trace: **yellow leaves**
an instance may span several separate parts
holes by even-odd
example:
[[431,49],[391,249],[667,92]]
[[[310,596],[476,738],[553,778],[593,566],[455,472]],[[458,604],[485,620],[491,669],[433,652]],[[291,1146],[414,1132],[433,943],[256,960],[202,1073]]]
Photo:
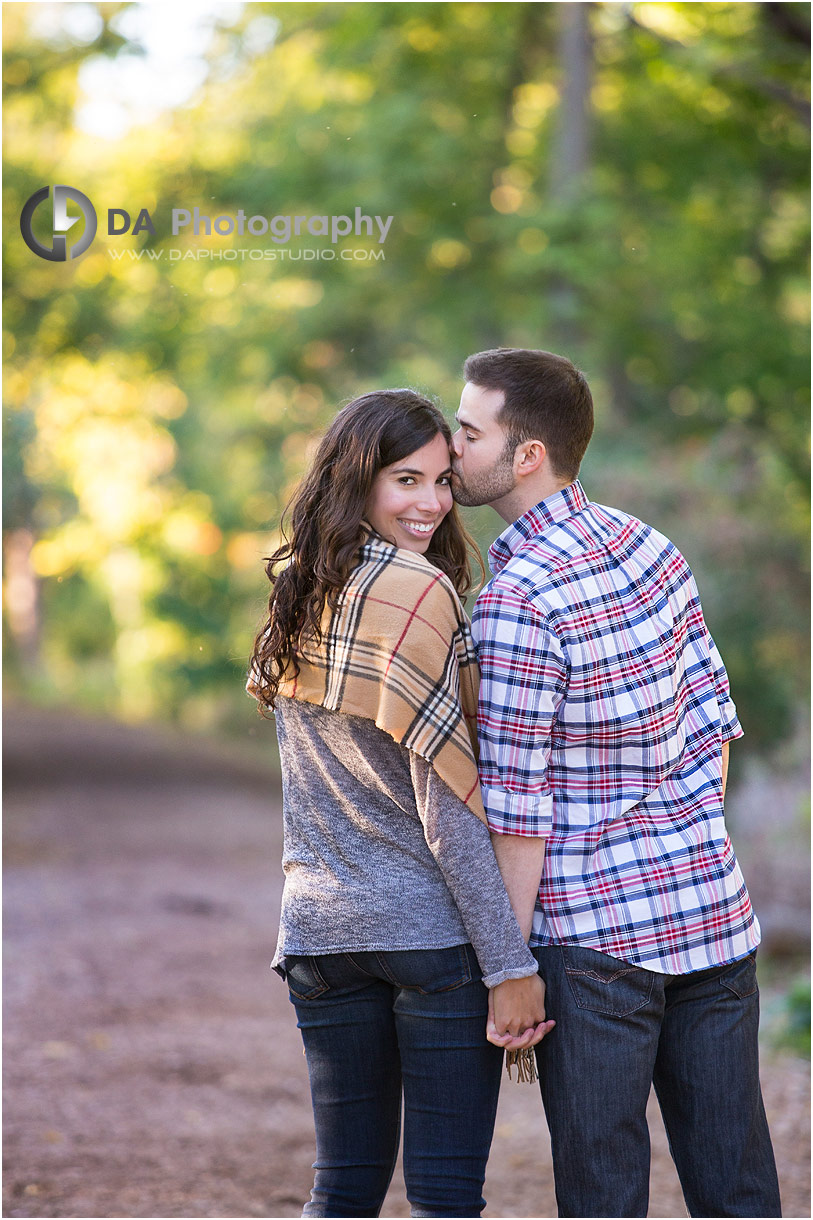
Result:
[[752,258],[745,256],[741,256],[734,259],[733,266],[733,273],[734,277],[738,282],[747,286],[752,286],[760,282],[762,278],[762,272],[757,262]]
[[448,239],[443,239],[433,243],[430,249],[428,259],[429,265],[445,270],[451,270],[464,265],[471,260],[471,252],[468,246],[458,240]]
[[109,260],[101,250],[89,252],[78,264],[75,273],[77,283],[83,286],[93,287],[98,284],[107,276],[109,269]]
[[709,85],[700,95],[699,101],[702,108],[708,113],[716,118],[731,111],[732,107],[731,99],[719,89]]
[[700,186],[693,189],[690,196],[686,210],[686,217],[689,222],[700,225],[712,224],[717,220],[719,209],[719,201],[716,195],[709,188]]
[[809,326],[810,320],[810,296],[808,287],[801,281],[798,285],[787,285],[781,295],[779,307],[783,316],[791,323]]
[[520,208],[524,200],[524,193],[513,185],[503,184],[493,189],[490,196],[491,203],[495,210],[503,214],[516,213]]
[[196,135],[197,154],[210,173],[216,173],[240,161],[248,161],[252,154],[246,138],[237,126],[231,125],[217,126],[211,125],[201,129]]
[[559,90],[550,82],[533,82],[520,85],[514,93],[513,121],[518,126],[533,130],[539,126],[549,111],[559,103]]
[[210,521],[201,519],[188,510],[179,509],[169,514],[163,524],[161,534],[169,549],[187,555],[209,556],[215,554],[220,547],[223,538],[221,530]]
[[147,380],[145,398],[152,413],[166,419],[176,419],[186,411],[188,404],[187,395],[167,376],[155,376]]
[[708,322],[698,313],[692,310],[686,310],[677,315],[674,322],[677,332],[688,341],[697,341],[707,336],[709,329]]
[[[173,467],[176,455],[175,441],[158,420],[176,418],[186,410],[187,398],[167,374],[148,374],[144,355],[127,362],[113,356],[95,365],[74,351],[48,369],[28,388],[23,373],[14,388],[16,395],[26,391],[33,401],[37,435],[24,457],[27,474],[38,483],[67,482],[82,510],[73,532],[63,530],[41,540],[36,549],[36,569],[43,575],[67,571],[77,564],[99,557],[113,542],[128,539],[160,518],[165,509],[164,496],[155,483]],[[89,529],[95,541],[91,542],[85,530]]]
[[491,193],[490,199],[493,207],[500,213],[507,214],[521,211],[532,198],[529,189],[532,181],[530,173],[522,166],[513,164],[496,172],[494,178],[496,184]]
[[623,85],[620,77],[616,78],[605,73],[592,88],[590,96],[592,104],[597,111],[607,113],[619,109],[624,97]]
[[764,221],[759,235],[760,245],[768,257],[774,260],[780,260],[789,256],[796,248],[807,253],[807,233],[809,222],[809,212],[804,199],[787,191],[777,191],[771,193],[771,211]]
[[728,413],[735,418],[746,419],[751,415],[756,405],[755,395],[747,387],[736,386],[728,393],[725,400]]
[[315,340],[305,345],[302,354],[302,362],[309,368],[320,370],[333,367],[341,360],[341,353],[335,345],[325,341]]
[[226,297],[237,289],[238,279],[235,269],[227,266],[220,266],[206,273],[203,279],[203,288],[205,292],[217,297]]
[[521,231],[517,239],[517,245],[523,253],[530,254],[538,254],[545,250],[549,244],[549,239],[547,234],[543,230],[533,227],[529,227]]
[[376,86],[374,80],[370,75],[359,72],[348,72],[343,74],[341,89],[343,100],[351,103],[362,104],[368,101],[374,95]]
[[78,567],[91,566],[98,561],[107,549],[94,528],[87,522],[74,519],[52,534],[38,540],[31,550],[31,565],[37,575],[44,578],[63,576]]
[[231,567],[241,571],[253,571],[260,575],[262,566],[262,560],[274,548],[269,544],[268,531],[263,532],[245,532],[234,535],[229,541],[226,548],[226,557]]
[[26,83],[29,78],[31,69],[30,64],[25,58],[20,58],[4,64],[3,69],[2,76],[4,84],[12,88],[18,88]]
[[505,142],[508,150],[514,157],[525,157],[533,155],[537,147],[537,139],[533,132],[520,128],[515,128],[507,133]]
[[259,492],[247,497],[244,506],[244,516],[246,520],[265,526],[277,516],[279,511],[279,504],[277,496],[271,492]]
[[313,307],[322,300],[324,293],[323,285],[317,281],[290,277],[276,281],[274,295],[274,304],[283,309]]
[[[324,395],[322,389],[314,383],[299,383],[293,377],[284,376],[273,380],[268,386],[253,402],[252,414],[269,423],[278,424],[289,414],[298,421],[304,423],[316,420],[324,405]],[[334,352],[330,345],[323,345]]]
[[440,42],[440,33],[426,22],[411,22],[405,29],[406,38],[412,48],[420,52],[427,52],[433,50]]
[[684,10],[686,6],[664,3],[641,3],[633,5],[634,16],[639,22],[655,32],[664,35],[668,38],[686,44],[695,42],[700,32],[688,18]]

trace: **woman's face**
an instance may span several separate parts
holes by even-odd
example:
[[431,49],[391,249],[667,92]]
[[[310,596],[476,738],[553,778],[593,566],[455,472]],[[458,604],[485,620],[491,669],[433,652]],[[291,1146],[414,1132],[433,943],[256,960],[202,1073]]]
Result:
[[399,548],[423,554],[428,548],[435,531],[453,505],[450,485],[451,467],[449,446],[441,433],[432,440],[403,459],[380,470],[365,508],[365,518],[381,536]]

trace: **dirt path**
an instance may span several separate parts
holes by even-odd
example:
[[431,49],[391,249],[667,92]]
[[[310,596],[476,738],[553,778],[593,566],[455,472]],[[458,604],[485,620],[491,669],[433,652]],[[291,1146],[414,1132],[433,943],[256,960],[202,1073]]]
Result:
[[[295,1217],[310,1188],[313,1141],[305,1065],[285,987],[267,968],[273,950],[281,884],[279,801],[273,776],[256,756],[160,738],[152,733],[15,709],[6,720],[5,1200],[5,1216],[151,1217]],[[486,1189],[487,1216],[555,1216],[547,1139],[538,1095],[533,1088],[505,1084]],[[808,1065],[791,1057],[765,1059],[766,1102],[777,1146],[786,1217],[809,1216]],[[686,1215],[659,1120],[653,1110],[652,1216]],[[392,1185],[383,1216],[409,1215],[400,1174]]]

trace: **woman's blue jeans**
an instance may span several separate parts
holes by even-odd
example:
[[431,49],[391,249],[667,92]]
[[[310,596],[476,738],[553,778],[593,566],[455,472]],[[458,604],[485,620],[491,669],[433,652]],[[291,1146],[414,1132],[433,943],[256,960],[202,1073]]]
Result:
[[286,958],[287,979],[307,1057],[316,1131],[315,1182],[303,1215],[317,1217],[377,1217],[391,1179],[398,1151],[403,1090],[404,1176],[413,1217],[479,1217],[485,1204],[482,1189],[495,1120],[503,1052],[486,1041],[487,995],[471,945],[434,950],[349,953]]
[[689,1213],[697,1217],[775,1217],[781,1215],[776,1169],[759,1083],[757,1035],[759,1006],[754,954],[733,963],[686,975],[660,975],[578,945],[534,948],[547,989],[546,1010],[558,1025],[536,1048],[540,1082],[550,1132],[560,1217],[646,1217],[651,1159],[646,1107],[653,1081]]

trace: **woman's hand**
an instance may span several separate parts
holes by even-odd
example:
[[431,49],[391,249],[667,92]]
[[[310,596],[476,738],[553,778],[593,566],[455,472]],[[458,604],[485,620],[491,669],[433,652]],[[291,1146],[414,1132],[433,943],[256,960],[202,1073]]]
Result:
[[546,1020],[545,1005],[545,984],[539,974],[523,978],[506,980],[489,991],[489,1010],[486,1036],[488,1041],[507,1050],[516,1050],[535,1045],[555,1026],[555,1020]]

